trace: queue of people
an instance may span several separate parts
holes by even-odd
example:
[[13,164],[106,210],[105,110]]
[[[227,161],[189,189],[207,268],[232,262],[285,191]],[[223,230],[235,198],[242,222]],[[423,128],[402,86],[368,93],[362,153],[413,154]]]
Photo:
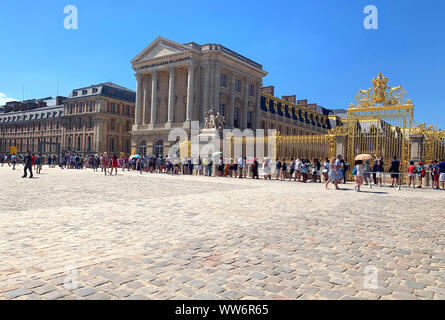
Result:
[[[55,155],[49,156],[45,159],[41,154],[35,155],[28,151],[25,156],[13,154],[9,155],[0,155],[0,163],[2,167],[6,165],[15,170],[18,163],[24,163],[24,177],[33,177],[33,167],[37,175],[41,173],[45,160],[49,168],[54,168],[58,166],[62,169],[92,169],[96,172],[113,175],[118,175],[118,169],[130,171],[135,170],[141,173],[157,173],[223,177],[259,179],[260,173],[265,180],[272,180],[272,174],[278,181],[292,181],[304,183],[325,183],[325,188],[329,189],[331,182],[338,191],[340,183],[346,183],[349,164],[341,155],[331,159],[325,158],[322,162],[318,159],[296,158],[273,160],[268,157],[264,158],[261,165],[256,158],[224,159],[221,154],[214,162],[215,157],[198,157],[197,161],[193,161],[190,157],[181,159],[179,155],[166,157],[150,155],[143,156],[137,155],[109,155],[105,152],[100,155],[67,154],[62,156],[59,162]],[[394,156],[388,170],[391,180],[389,187],[399,186],[402,176],[407,173],[408,187],[423,188],[426,176],[430,173],[433,189],[445,189],[445,160],[433,161],[427,168],[421,161],[416,165],[414,161],[410,161],[406,173],[401,172],[401,162]],[[360,192],[363,184],[371,186],[382,186],[385,179],[385,164],[382,156],[363,161],[359,160],[354,163],[352,173],[355,178],[355,190]]]

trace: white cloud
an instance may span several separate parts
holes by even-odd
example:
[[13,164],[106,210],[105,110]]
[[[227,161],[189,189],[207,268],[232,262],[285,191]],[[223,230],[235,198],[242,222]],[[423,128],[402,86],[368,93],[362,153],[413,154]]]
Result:
[[6,104],[6,102],[12,101],[16,101],[18,100],[10,97],[7,97],[5,93],[0,92],[0,106],[2,106]]

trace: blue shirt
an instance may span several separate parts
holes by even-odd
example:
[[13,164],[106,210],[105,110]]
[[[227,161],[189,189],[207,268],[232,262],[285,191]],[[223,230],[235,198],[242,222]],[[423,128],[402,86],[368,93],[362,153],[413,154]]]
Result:
[[439,169],[441,174],[444,173],[445,173],[445,161],[441,162],[437,165]]

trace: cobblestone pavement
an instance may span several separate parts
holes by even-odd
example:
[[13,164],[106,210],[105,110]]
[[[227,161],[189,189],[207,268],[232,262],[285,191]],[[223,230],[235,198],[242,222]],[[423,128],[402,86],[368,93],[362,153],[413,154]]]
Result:
[[363,193],[355,193],[351,183],[342,191],[324,190],[321,184],[303,184],[288,182],[148,174],[126,172],[112,177],[90,171],[46,169],[35,179],[19,179],[22,172],[0,167],[0,299],[445,299],[445,241],[444,210],[445,192],[429,190],[396,190],[388,188],[365,188]]

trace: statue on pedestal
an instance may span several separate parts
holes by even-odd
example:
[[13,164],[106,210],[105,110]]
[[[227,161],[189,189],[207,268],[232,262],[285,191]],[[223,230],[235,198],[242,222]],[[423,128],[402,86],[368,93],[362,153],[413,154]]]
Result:
[[216,113],[212,108],[211,110],[205,113],[205,122],[204,129],[214,129],[221,130],[223,127],[225,122],[225,118],[220,113]]

